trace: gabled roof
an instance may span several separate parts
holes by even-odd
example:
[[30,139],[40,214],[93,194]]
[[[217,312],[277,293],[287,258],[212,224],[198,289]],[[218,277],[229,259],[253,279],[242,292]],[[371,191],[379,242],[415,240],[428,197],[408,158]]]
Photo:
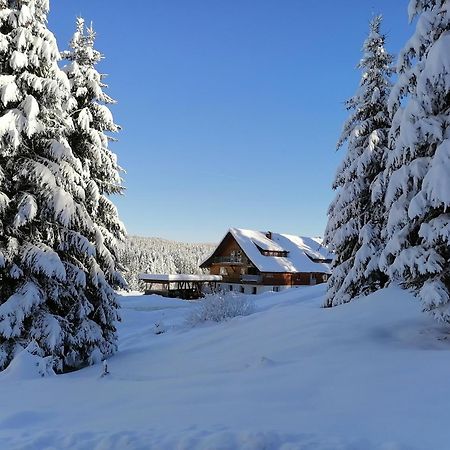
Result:
[[[255,266],[261,272],[286,273],[295,273],[300,272],[309,273],[313,272],[318,273],[330,273],[330,265],[324,262],[314,262],[314,260],[330,260],[334,256],[321,244],[320,240],[307,237],[302,237],[285,234],[271,233],[235,228],[231,228],[221,242],[222,242],[230,235],[234,238],[247,257]],[[260,249],[264,251],[277,252],[288,252],[287,256],[266,256],[261,253]],[[217,249],[201,266],[204,268],[215,255]]]

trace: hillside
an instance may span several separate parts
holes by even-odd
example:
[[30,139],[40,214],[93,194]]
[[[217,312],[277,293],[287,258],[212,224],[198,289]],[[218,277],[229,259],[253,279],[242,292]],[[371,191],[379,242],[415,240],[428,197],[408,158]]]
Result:
[[[199,303],[143,296],[121,297],[123,320],[120,326],[120,352],[109,361],[110,375],[100,379],[102,367],[97,365],[71,374],[41,378],[34,375],[25,358],[17,358],[14,365],[0,375],[0,396],[5,407],[0,408],[0,443],[7,449],[90,449],[277,450],[311,449],[318,450],[366,450],[447,449],[450,436],[447,421],[449,411],[450,385],[445,374],[450,372],[450,344],[440,327],[419,310],[419,302],[404,290],[390,288],[342,307],[323,309],[324,285],[254,297],[257,312],[219,324],[207,324],[194,328],[185,326],[185,319]],[[168,331],[156,336],[154,323],[162,323]]]

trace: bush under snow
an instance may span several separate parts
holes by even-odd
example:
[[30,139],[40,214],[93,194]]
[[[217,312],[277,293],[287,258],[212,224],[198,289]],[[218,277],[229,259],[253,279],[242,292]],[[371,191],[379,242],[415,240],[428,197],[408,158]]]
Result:
[[235,317],[250,315],[254,310],[254,304],[252,300],[246,296],[230,293],[226,295],[216,294],[207,296],[191,314],[187,320],[188,325],[193,326],[206,322],[222,322]]

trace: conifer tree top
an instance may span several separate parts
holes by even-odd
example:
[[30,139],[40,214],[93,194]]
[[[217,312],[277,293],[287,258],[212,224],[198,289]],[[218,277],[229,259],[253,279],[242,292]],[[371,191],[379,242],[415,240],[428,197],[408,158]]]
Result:
[[71,40],[70,45],[72,51],[64,52],[63,54],[65,59],[75,61],[89,65],[95,65],[101,61],[102,57],[101,53],[94,49],[96,35],[92,24],[88,27],[85,26],[85,20],[78,16],[76,23],[76,30]]
[[359,131],[355,133],[355,126],[362,123],[361,132],[366,128],[364,124],[368,118],[373,119],[373,109],[375,104],[376,109],[381,110],[385,109],[384,103],[391,86],[390,77],[393,71],[392,66],[393,57],[385,50],[385,35],[380,32],[382,16],[377,14],[371,21],[369,25],[369,34],[363,45],[363,56],[357,66],[362,72],[361,80],[355,95],[346,102],[346,106],[348,110],[355,110],[344,125],[342,133],[336,147],[340,148],[352,135],[356,137],[361,134]]

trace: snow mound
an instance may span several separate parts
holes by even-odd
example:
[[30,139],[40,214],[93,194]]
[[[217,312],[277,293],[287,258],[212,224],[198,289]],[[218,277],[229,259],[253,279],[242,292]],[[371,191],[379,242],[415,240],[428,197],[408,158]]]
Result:
[[48,376],[54,376],[55,374],[52,368],[51,358],[43,358],[35,354],[35,347],[32,342],[28,347],[20,351],[5,370],[0,375],[0,379],[5,380],[27,380],[45,377]]

